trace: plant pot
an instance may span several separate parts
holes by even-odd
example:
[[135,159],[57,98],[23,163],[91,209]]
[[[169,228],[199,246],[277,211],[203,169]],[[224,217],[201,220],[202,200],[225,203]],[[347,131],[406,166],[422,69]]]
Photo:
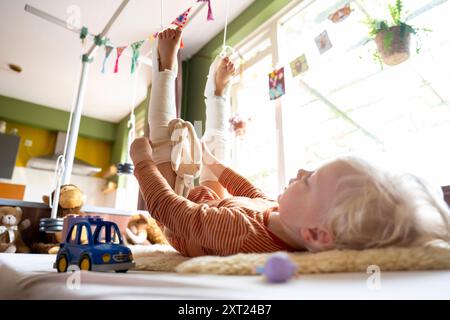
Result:
[[376,35],[375,40],[380,56],[383,62],[387,65],[391,65],[391,66],[399,64],[405,61],[409,58],[410,54],[410,31],[405,27],[397,26],[393,26],[386,30],[382,30]]

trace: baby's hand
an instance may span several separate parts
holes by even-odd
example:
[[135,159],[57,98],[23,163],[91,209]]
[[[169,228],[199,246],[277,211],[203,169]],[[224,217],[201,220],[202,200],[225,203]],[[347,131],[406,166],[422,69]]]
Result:
[[149,139],[145,137],[141,137],[134,140],[130,147],[130,156],[133,162],[134,166],[135,166],[140,162],[145,160],[149,160],[153,161],[152,156],[152,150]]

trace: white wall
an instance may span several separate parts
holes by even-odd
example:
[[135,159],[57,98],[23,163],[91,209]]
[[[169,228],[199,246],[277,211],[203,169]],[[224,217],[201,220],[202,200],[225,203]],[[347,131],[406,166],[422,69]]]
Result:
[[128,175],[124,176],[125,181],[123,188],[119,187],[116,192],[115,208],[128,211],[133,211],[137,209],[138,198],[139,190],[139,186],[137,181],[134,175]]
[[[9,183],[22,184],[26,186],[25,190],[24,201],[41,202],[44,195],[48,195],[55,189],[54,176],[54,172],[29,168],[23,167],[15,167],[14,170],[12,179],[0,179],[0,182]],[[72,175],[71,179],[71,183],[78,186],[83,191],[86,196],[86,205],[115,208],[116,192],[104,195],[101,191],[105,183],[105,179],[95,177]]]

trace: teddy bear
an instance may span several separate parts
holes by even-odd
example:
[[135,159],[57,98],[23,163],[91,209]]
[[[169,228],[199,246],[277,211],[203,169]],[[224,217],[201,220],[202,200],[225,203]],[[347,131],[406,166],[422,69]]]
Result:
[[138,214],[131,217],[125,230],[126,234],[126,239],[129,244],[141,245],[160,244],[169,244],[164,235],[162,231],[155,220],[149,216],[142,214]]
[[0,252],[11,253],[29,253],[30,249],[24,242],[21,235],[21,232],[28,228],[31,224],[29,219],[22,220],[22,209],[19,207],[0,207]]
[[[71,184],[61,186],[59,202],[57,214],[58,218],[63,218],[69,215],[79,215],[82,207],[85,201],[85,196],[83,192],[75,185]],[[38,253],[43,253],[56,254],[59,249],[59,243],[63,242],[62,236],[62,232],[58,232],[53,234],[46,234],[45,244],[41,242],[33,244],[32,251]],[[47,196],[43,196],[43,202],[49,205],[51,199]],[[51,197],[53,199],[55,193],[53,190]]]

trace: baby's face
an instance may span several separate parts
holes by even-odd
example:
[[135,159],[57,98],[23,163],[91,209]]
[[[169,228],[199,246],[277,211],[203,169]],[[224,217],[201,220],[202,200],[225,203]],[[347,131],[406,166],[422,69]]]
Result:
[[325,215],[335,193],[335,188],[338,181],[344,175],[355,173],[354,169],[344,162],[340,161],[335,161],[327,164],[314,171],[299,170],[296,177],[290,180],[288,187],[285,190],[278,198],[280,218],[283,224],[296,232],[301,228],[322,227],[326,219]]

